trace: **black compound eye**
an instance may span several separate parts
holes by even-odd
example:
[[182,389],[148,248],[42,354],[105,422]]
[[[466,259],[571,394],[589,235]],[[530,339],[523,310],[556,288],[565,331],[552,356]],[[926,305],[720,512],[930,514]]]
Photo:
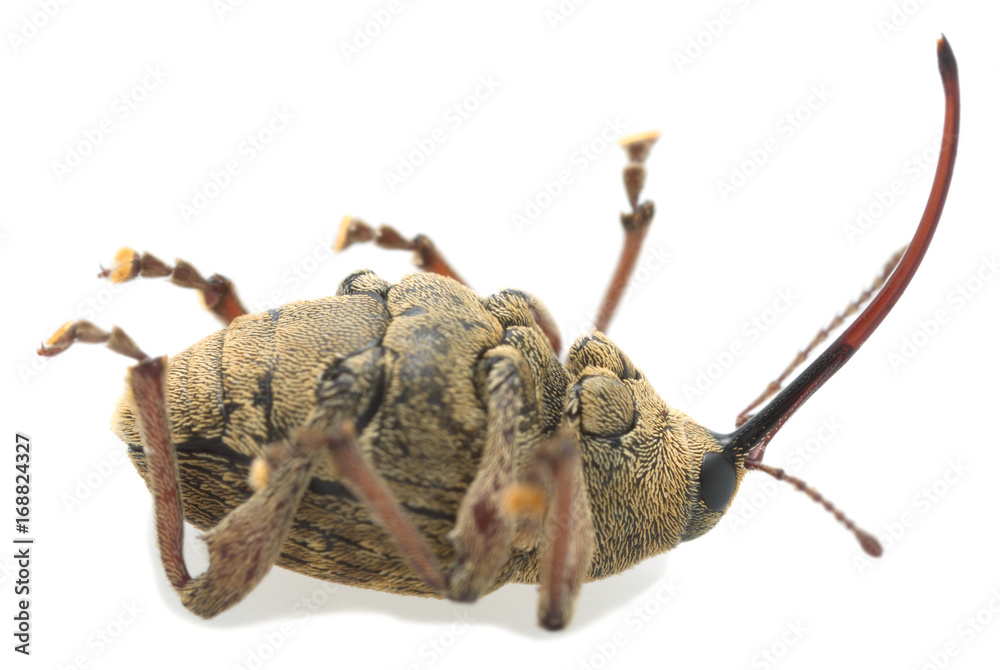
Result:
[[736,473],[734,467],[721,452],[708,452],[703,457],[700,476],[701,496],[706,505],[711,511],[718,512],[723,510],[728,504],[735,490],[736,482]]

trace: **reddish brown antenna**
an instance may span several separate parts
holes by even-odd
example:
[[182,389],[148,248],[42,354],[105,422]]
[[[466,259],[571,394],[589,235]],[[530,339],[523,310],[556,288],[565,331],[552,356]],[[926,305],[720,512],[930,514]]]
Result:
[[790,416],[803,403],[846,363],[875,330],[903,294],[929,246],[944,206],[954,167],[958,143],[960,102],[957,66],[952,49],[943,35],[938,42],[938,61],[946,98],[945,120],[939,159],[930,195],[918,228],[897,267],[874,300],[834,342],[786,388],[745,424],[721,440],[732,460],[745,456],[748,461],[760,462],[767,444]]
[[859,529],[841,512],[801,480],[785,474],[783,470],[764,465],[761,461],[767,444],[792,414],[850,359],[880,324],[902,295],[919,266],[932,238],[943,210],[955,163],[959,131],[960,101],[957,66],[953,51],[943,35],[937,42],[938,62],[945,93],[945,117],[940,154],[930,195],[917,230],[896,268],[874,300],[830,346],[789,385],[761,410],[735,431],[720,438],[726,459],[732,464],[743,457],[745,468],[762,470],[777,478],[788,481],[828,509],[857,536],[865,551],[874,556],[881,555],[881,547],[873,536]]
[[835,517],[839,522],[852,531],[866,553],[874,557],[882,556],[883,550],[881,544],[873,535],[857,527],[843,512],[824,497],[815,489],[809,486],[804,480],[788,474],[781,468],[776,468],[759,462],[747,461],[746,465],[748,469],[760,470],[772,476],[780,481],[786,481],[821,505]]

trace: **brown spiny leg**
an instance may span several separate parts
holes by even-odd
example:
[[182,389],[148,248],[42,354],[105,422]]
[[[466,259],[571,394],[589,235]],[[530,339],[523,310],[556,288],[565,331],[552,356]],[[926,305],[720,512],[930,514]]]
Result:
[[518,426],[525,403],[524,396],[533,392],[524,388],[531,377],[521,354],[510,345],[500,345],[484,355],[485,389],[487,400],[487,421],[485,442],[477,473],[462,499],[454,529],[448,535],[456,551],[456,561],[452,570],[448,595],[451,600],[470,602],[480,598],[492,585],[496,575],[509,556],[514,539],[516,521],[504,499],[514,481],[514,463],[519,437]]
[[104,331],[88,321],[81,320],[64,323],[37,351],[38,355],[49,357],[54,356],[64,351],[76,342],[91,343],[106,343],[109,349],[115,352],[141,361],[148,358],[135,344],[127,334],[117,327],[113,327],[110,333]]
[[639,202],[639,198],[644,184],[646,175],[644,165],[648,152],[659,136],[658,132],[652,131],[624,137],[619,142],[628,154],[629,162],[622,172],[627,195],[632,211],[621,215],[621,220],[625,235],[625,243],[610,284],[599,309],[595,327],[598,331],[606,332],[637,261],[640,249],[653,218],[655,210],[652,201]]
[[310,480],[320,452],[311,440],[294,437],[290,442],[273,445],[252,465],[252,483],[257,489],[251,497],[222,519],[217,526],[203,536],[209,550],[210,566],[204,573],[194,578],[189,575],[183,555],[183,510],[175,448],[171,440],[165,398],[166,357],[147,358],[122,331],[116,328],[109,334],[86,322],[74,322],[61,328],[38,353],[55,356],[75,342],[106,342],[111,350],[139,359],[139,363],[129,369],[131,396],[150,470],[149,482],[152,489],[157,540],[165,572],[171,585],[178,593],[185,607],[201,617],[210,618],[239,602],[257,585],[277,559],[302,496]]
[[384,224],[375,229],[361,219],[345,215],[341,221],[334,245],[334,251],[338,252],[355,243],[372,241],[381,248],[392,250],[408,250],[413,252],[413,264],[422,271],[430,272],[451,278],[463,284],[468,285],[446,261],[429,238],[419,234],[412,239],[407,239],[392,227]]
[[127,247],[123,247],[116,254],[111,269],[102,269],[98,277],[108,277],[112,283],[120,283],[140,277],[152,278],[159,277],[168,277],[173,284],[183,287],[200,290],[206,308],[211,311],[227,326],[236,318],[247,313],[237,297],[235,289],[230,280],[218,274],[212,274],[206,281],[192,265],[178,258],[173,268],[148,253],[139,253]]
[[[257,458],[252,466],[254,494],[202,536],[209,550],[210,564],[206,571],[194,579],[171,583],[178,592],[185,607],[203,618],[210,618],[241,601],[264,577],[278,558],[303,495],[311,479],[321,453],[312,442],[293,433],[291,440],[269,446],[264,455]],[[172,493],[177,487],[176,457],[170,440],[163,441],[170,450],[150,446],[150,437],[143,433],[143,439],[150,458],[151,482],[154,494],[158,537],[163,557],[165,549],[181,546],[180,513],[180,493]],[[132,376],[133,396],[138,379],[150,373],[137,370]],[[147,423],[140,405],[140,430]],[[183,556],[174,560],[183,570]],[[168,494],[160,494],[165,485]],[[162,452],[154,457],[157,448]]]
[[565,424],[552,440],[540,447],[537,456],[537,472],[549,495],[543,526],[539,556],[540,592],[538,615],[539,624],[550,630],[561,630],[571,619],[581,587],[588,573],[594,548],[595,537],[589,500],[576,438],[572,429]]
[[542,331],[557,357],[561,352],[561,335],[557,324],[546,306],[537,298],[530,294],[524,293],[532,318]]
[[146,359],[130,369],[130,384],[145,448],[150,464],[157,541],[162,563],[169,582],[174,589],[179,591],[191,582],[183,555],[183,511],[175,449],[170,439],[164,396],[164,373],[166,362],[165,358]]
[[830,333],[841,325],[847,317],[857,312],[883,285],[906,251],[906,247],[902,247],[884,265],[880,274],[875,278],[870,286],[866,289],[842,311],[825,327],[819,330],[806,347],[800,351],[780,375],[768,385],[762,393],[736,417],[736,426],[740,427],[752,417],[751,411],[778,392],[786,378],[798,367],[805,362],[813,349],[827,339]]
[[326,446],[336,473],[343,484],[368,507],[381,526],[391,537],[404,558],[421,578],[436,591],[444,595],[448,587],[447,578],[419,531],[396,500],[383,479],[363,456],[356,443],[353,422],[346,420],[334,435],[328,435],[314,429],[305,429],[302,434],[308,434],[310,443]]

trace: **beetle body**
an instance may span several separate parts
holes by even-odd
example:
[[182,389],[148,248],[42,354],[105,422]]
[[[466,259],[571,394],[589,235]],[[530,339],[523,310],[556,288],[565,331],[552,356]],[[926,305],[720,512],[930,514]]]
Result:
[[[600,333],[581,337],[570,350],[568,367],[562,365],[533,318],[528,299],[518,291],[506,291],[483,299],[453,280],[433,274],[412,274],[391,286],[367,271],[347,277],[336,297],[296,302],[268,312],[245,316],[170,359],[166,384],[171,433],[177,451],[186,520],[206,531],[250,497],[248,466],[269,444],[287,439],[292,429],[310,423],[334,424],[349,415],[357,424],[359,446],[413,520],[442,566],[453,563],[455,551],[449,539],[461,501],[480,464],[486,428],[487,365],[498,350],[515,359],[524,385],[524,401],[518,413],[516,471],[526,479],[537,445],[553,436],[564,414],[575,415],[586,486],[594,516],[595,550],[587,580],[612,575],[708,530],[721,517],[700,501],[698,474],[705,451],[722,451],[712,434],[664,403],[626,356]],[[277,565],[328,581],[404,594],[439,596],[411,570],[395,545],[325,462],[320,465],[303,497]],[[522,523],[509,557],[493,583],[538,583],[538,526]],[[127,394],[113,418],[113,429],[124,442],[137,469],[149,481],[142,441]]]
[[[168,360],[147,356],[119,327],[107,332],[86,321],[67,322],[38,351],[53,356],[77,342],[100,343],[139,362],[129,369],[126,393],[111,423],[152,494],[159,551],[168,580],[188,609],[207,619],[238,603],[275,564],[329,581],[403,594],[444,597],[468,603],[508,582],[539,584],[538,623],[557,630],[570,620],[582,583],[615,574],[710,530],[725,513],[749,468],[786,480],[832,511],[871,555],[881,555],[879,543],[800,480],[762,462],[765,447],[791,415],[854,355],[892,309],[916,272],[941,217],[956,159],[960,103],[955,57],[943,37],[937,47],[946,105],[941,149],[928,203],[910,244],[891,259],[871,289],[834,319],[835,326],[870,297],[872,302],[784,390],[780,383],[831,330],[823,329],[785,372],[737,418],[737,429],[727,435],[711,432],[665,404],[631,360],[598,329],[574,342],[563,366],[553,319],[534,296],[511,289],[480,299],[421,235],[409,241],[387,225],[375,230],[356,218],[344,217],[334,249],[369,240],[387,249],[409,249],[424,272],[391,285],[367,270],[350,275],[333,297],[297,302],[259,314],[247,314],[228,279],[217,274],[206,279],[180,259],[173,265],[123,247],[105,276],[116,282],[163,276],[180,286],[199,290],[205,303],[227,327]],[[626,241],[597,323],[606,325],[618,302],[655,209],[639,199],[645,178],[643,162],[657,134],[647,132],[622,141],[630,160],[623,174],[632,213],[621,215]],[[190,576],[182,553],[184,519],[205,531],[210,566],[201,575]],[[756,414],[748,413],[776,392]]]

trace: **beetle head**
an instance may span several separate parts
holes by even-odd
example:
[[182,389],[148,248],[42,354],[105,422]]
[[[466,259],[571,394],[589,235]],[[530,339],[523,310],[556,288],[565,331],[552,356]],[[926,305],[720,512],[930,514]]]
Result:
[[[684,414],[667,407],[625,355],[599,332],[579,339],[570,352],[570,371],[578,376],[570,395],[570,419],[579,420],[581,445],[595,517],[600,557],[602,532],[624,546],[623,554],[630,559],[635,552],[660,553],[680,541],[696,538],[713,527],[729,507],[747,469],[759,469],[791,483],[828,508],[835,509],[804,482],[762,463],[765,447],[791,415],[851,358],[880,324],[904,292],[926,252],[941,215],[955,163],[959,123],[959,97],[957,67],[952,50],[943,36],[938,43],[938,63],[945,91],[946,104],[942,144],[931,193],[915,235],[879,294],[825,351],[767,405],[731,434],[716,434],[701,427]],[[882,552],[877,541],[836,511],[836,517],[855,533],[866,551],[877,556]]]
[[720,437],[694,422],[689,416],[666,405],[650,383],[621,350],[600,332],[579,338],[569,352],[569,369],[574,379],[569,394],[567,414],[576,427],[597,538],[596,564],[599,572],[615,572],[705,533],[720,520],[744,474],[743,458],[727,453]]

